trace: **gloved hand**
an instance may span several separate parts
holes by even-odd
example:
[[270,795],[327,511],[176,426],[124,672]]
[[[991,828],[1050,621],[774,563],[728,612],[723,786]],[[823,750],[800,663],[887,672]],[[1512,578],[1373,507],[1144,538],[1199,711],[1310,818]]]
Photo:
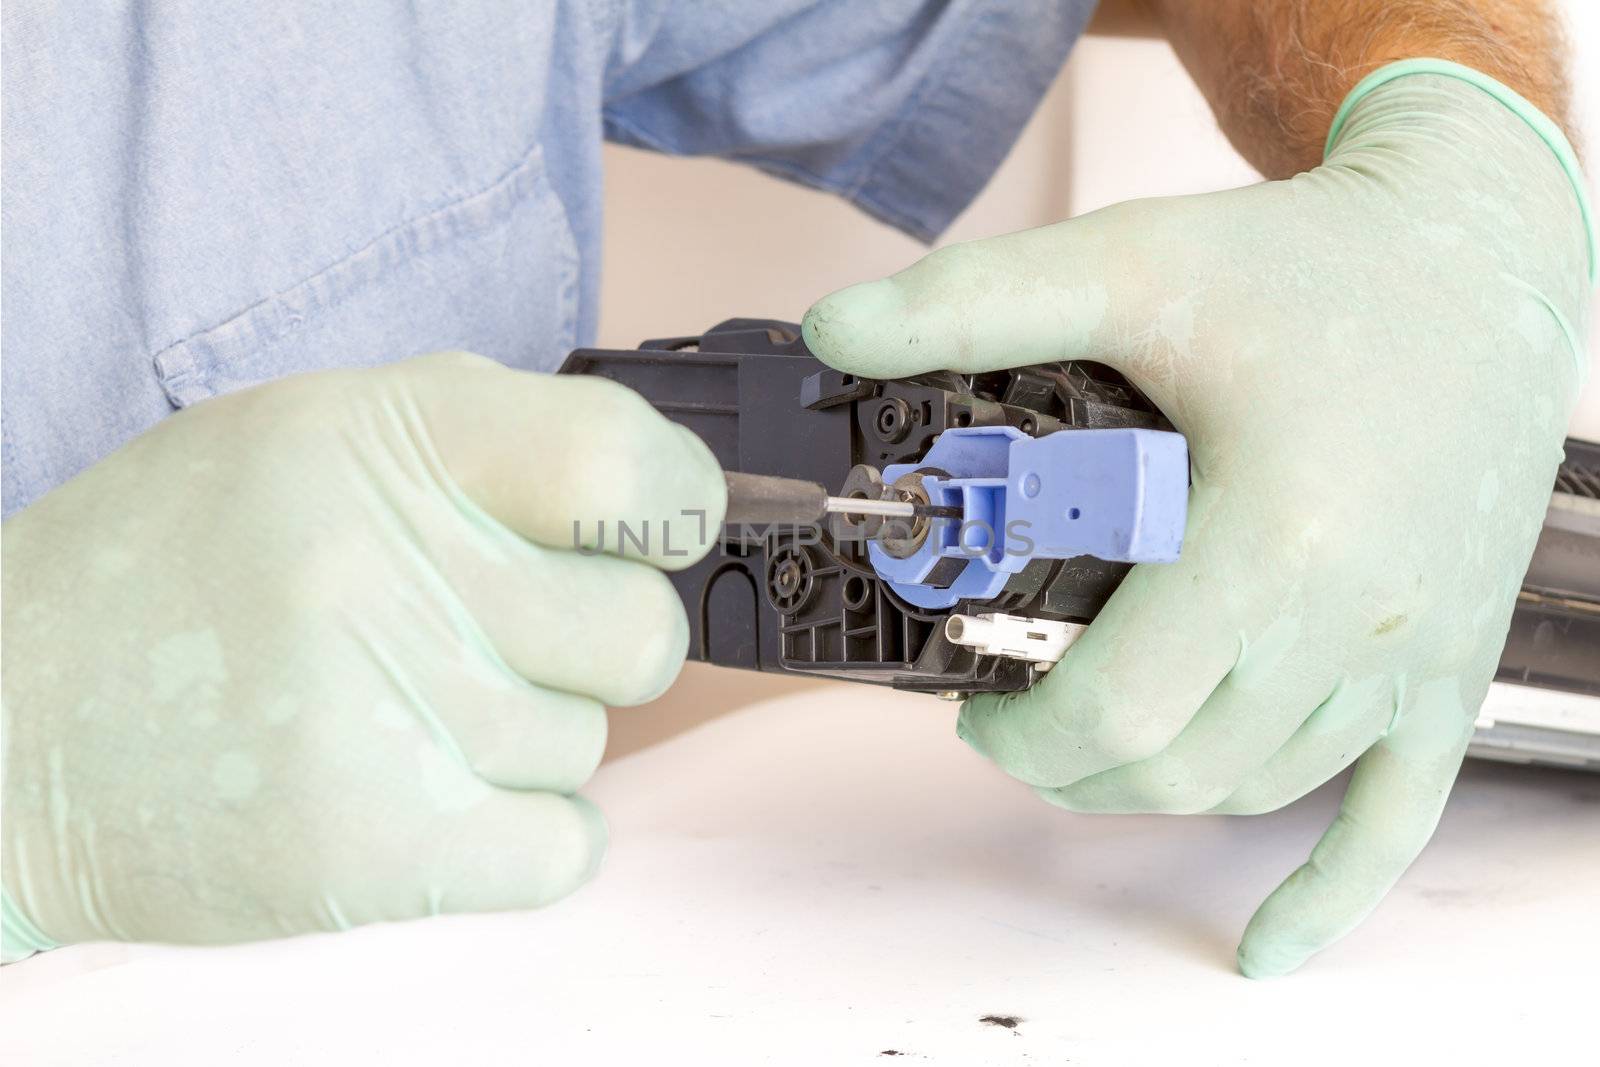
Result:
[[866,377],[896,377],[943,367],[969,372],[1064,359],[1095,359],[1126,373],[1188,438],[1193,472],[1187,535],[1179,563],[1136,567],[1066,658],[1029,692],[969,699],[957,730],[975,748],[1064,808],[1085,812],[1269,812],[1358,763],[1340,813],[1309,859],[1256,912],[1239,946],[1239,967],[1252,977],[1287,972],[1355,926],[1378,902],[1431,836],[1497,662],[1560,460],[1563,432],[1583,373],[1591,262],[1572,152],[1553,125],[1504,87],[1466,69],[1435,61],[1385,68],[1351,93],[1322,166],[1292,179],[1214,194],[1124,203],[1059,225],[941,249],[894,277],[853,287],[820,300],[804,319],[805,341],[826,363]]
[[[684,566],[703,555],[724,509],[724,479],[707,447],[606,379],[525,374],[465,353],[441,353],[379,369],[302,375],[185,409],[4,525],[4,933],[9,957],[56,943],[101,939],[228,943],[436,913],[532,907],[565,895],[593,874],[605,846],[604,820],[575,792],[595,770],[605,742],[604,707],[648,701],[673,680],[687,651],[687,620],[663,569]],[[618,520],[634,533],[618,559]]]

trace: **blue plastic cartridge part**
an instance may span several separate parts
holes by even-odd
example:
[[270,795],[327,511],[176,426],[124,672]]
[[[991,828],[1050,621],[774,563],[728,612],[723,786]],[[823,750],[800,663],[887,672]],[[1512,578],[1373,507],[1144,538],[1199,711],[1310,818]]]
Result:
[[1188,489],[1188,459],[1185,439],[1178,433],[1134,428],[1063,430],[1035,439],[1010,426],[952,428],[941,434],[920,463],[891,465],[882,470],[886,484],[922,469],[921,484],[932,506],[960,509],[961,518],[930,519],[926,538],[904,559],[889,554],[877,539],[868,544],[873,569],[908,603],[926,609],[948,608],[965,599],[985,600],[1000,594],[1010,577],[1036,558],[1065,559],[1086,555],[1109,561],[1168,562],[1178,559],[1185,526]]

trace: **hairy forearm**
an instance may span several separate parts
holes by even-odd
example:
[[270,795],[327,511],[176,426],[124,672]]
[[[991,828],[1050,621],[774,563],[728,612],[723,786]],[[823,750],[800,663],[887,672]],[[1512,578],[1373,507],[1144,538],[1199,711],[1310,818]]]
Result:
[[1346,94],[1365,74],[1391,61],[1426,56],[1451,60],[1480,70],[1516,90],[1560,124],[1566,124],[1566,91],[1561,24],[1544,0],[1133,0],[1153,17],[1209,101],[1223,129],[1237,149],[1268,177],[1284,177],[1317,165],[1332,117]]

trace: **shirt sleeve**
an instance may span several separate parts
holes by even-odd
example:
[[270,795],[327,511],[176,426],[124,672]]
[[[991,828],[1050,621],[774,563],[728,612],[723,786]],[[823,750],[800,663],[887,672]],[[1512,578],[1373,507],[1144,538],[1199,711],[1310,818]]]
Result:
[[746,163],[778,176],[840,195],[870,214],[926,242],[936,237],[982,188],[1009,150],[1094,10],[1095,0],[818,0],[692,2],[685,0],[621,0],[606,66],[604,121],[608,139],[671,154],[716,156]]

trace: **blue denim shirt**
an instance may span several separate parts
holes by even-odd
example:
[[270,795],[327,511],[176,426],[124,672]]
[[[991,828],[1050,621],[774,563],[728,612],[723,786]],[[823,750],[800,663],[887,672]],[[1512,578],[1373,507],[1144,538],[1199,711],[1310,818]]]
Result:
[[603,137],[670,153],[722,155],[844,196],[871,214],[924,239],[936,234],[976,193],[1004,155],[1093,9],[1093,0],[785,0],[389,3],[373,2],[63,4],[10,0],[3,23],[3,496],[8,515],[184,405],[278,376],[320,368],[373,364],[442,348],[469,348],[521,368],[551,369],[571,347],[591,341],[596,320]]

